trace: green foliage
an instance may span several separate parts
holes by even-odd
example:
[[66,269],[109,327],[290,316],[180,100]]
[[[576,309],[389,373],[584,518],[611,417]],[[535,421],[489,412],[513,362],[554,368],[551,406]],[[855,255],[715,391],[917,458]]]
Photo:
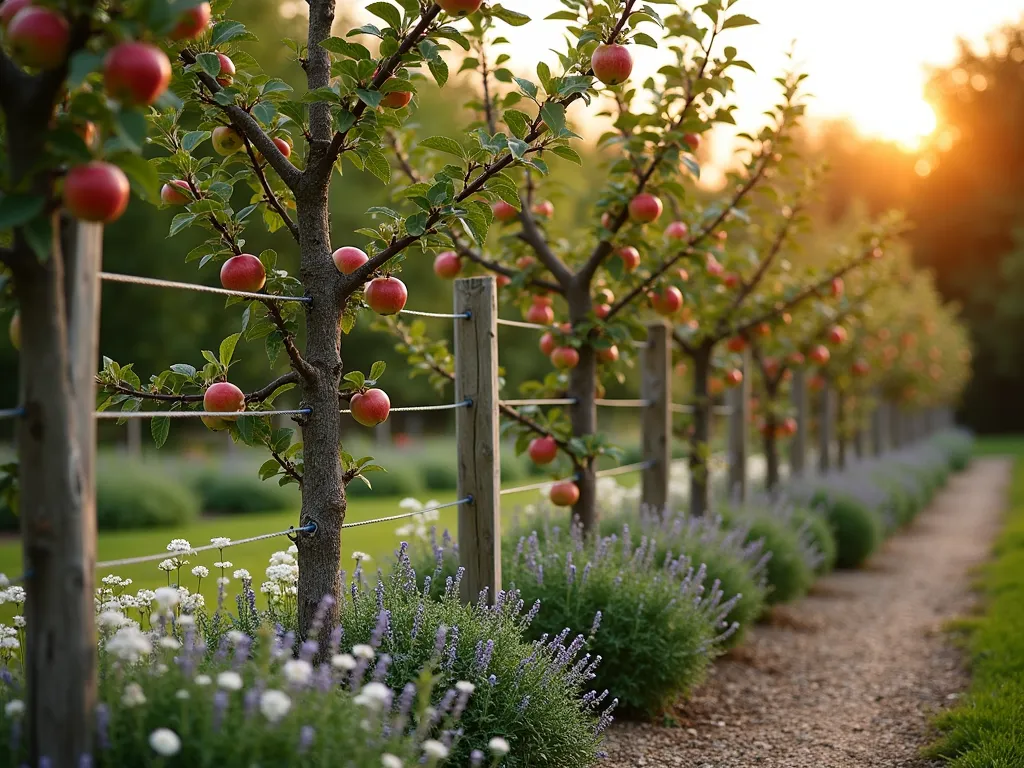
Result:
[[386,471],[369,473],[368,478],[372,488],[358,478],[352,481],[346,488],[347,495],[353,498],[363,498],[373,496],[414,496],[423,490],[423,484],[421,474],[414,462],[402,461],[394,461],[389,463]]
[[116,464],[101,462],[96,474],[97,492],[97,526],[102,530],[161,527],[187,523],[196,518],[200,511],[200,500],[194,493],[177,480],[160,471],[159,466],[138,462],[122,460]]
[[853,497],[846,495],[836,495],[828,497],[823,496],[815,500],[824,507],[824,514],[833,532],[837,546],[836,557],[836,566],[840,568],[855,568],[861,565],[878,547],[882,542],[884,530],[882,521],[878,513]]
[[765,570],[768,587],[767,602],[773,604],[792,602],[805,594],[813,583],[815,574],[802,549],[798,530],[768,513],[760,513],[742,517],[739,524],[748,526],[748,541],[763,541],[764,551],[772,553]]
[[219,467],[202,470],[190,479],[190,484],[199,496],[202,510],[206,513],[244,514],[266,512],[275,512],[298,507],[300,500],[293,486],[282,487],[275,481],[263,481],[249,468],[238,468]]
[[822,515],[808,509],[798,508],[793,512],[793,519],[799,530],[821,556],[814,571],[819,575],[823,575],[832,571],[836,564],[838,548],[836,538],[826,518]]

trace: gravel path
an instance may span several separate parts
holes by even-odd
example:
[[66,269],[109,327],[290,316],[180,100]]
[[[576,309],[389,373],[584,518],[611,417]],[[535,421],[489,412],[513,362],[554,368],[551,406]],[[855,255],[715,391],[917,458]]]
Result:
[[696,768],[909,768],[929,765],[917,753],[930,739],[929,716],[955,699],[967,682],[958,655],[943,639],[942,624],[970,607],[969,568],[987,558],[1003,506],[1011,469],[1008,460],[977,460],[967,472],[955,477],[930,508],[906,531],[893,538],[863,571],[835,573],[820,582],[810,597],[773,615],[771,623],[756,627],[743,647],[717,662],[707,683],[676,710],[677,726],[625,723],[614,726],[608,735],[606,768],[680,766]]

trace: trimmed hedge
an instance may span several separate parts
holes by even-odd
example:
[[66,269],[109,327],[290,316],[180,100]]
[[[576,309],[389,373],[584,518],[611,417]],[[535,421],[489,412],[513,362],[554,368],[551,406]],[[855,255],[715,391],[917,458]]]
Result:
[[123,460],[115,466],[101,462],[96,475],[97,491],[97,517],[99,530],[163,527],[185,524],[196,518],[200,511],[200,498],[184,484],[169,475],[159,465]]

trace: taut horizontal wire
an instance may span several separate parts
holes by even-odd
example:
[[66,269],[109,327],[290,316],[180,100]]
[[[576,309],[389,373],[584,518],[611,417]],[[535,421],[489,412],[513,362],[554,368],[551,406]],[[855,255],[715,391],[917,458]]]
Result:
[[513,327],[525,328],[544,331],[550,331],[555,327],[521,321],[498,318],[497,320],[497,324]]
[[[428,411],[439,411],[455,409],[472,406],[472,400],[467,399],[458,403],[418,406],[397,407],[389,409],[389,413],[413,412]],[[342,409],[339,413],[347,414],[351,414],[351,409]]]
[[311,301],[311,297],[301,296],[286,296],[262,293],[238,291],[197,284],[166,280],[114,273],[101,272],[100,277],[106,281],[141,285],[155,287],[171,288],[261,300],[267,300],[287,302],[292,301],[307,303]]
[[514,407],[523,406],[564,405],[574,405],[578,401],[574,398],[540,398],[538,399],[501,400],[498,405]]
[[598,471],[595,473],[597,477],[609,477],[641,471],[650,467],[656,463],[652,460],[649,460]]
[[500,490],[499,496],[514,494],[534,490],[539,490],[558,482],[569,481],[574,481],[578,479],[578,475],[574,475],[557,480],[550,480],[533,484]]
[[647,400],[635,399],[631,400],[627,399],[616,400],[612,399],[595,399],[595,405],[602,407],[610,407],[641,408],[651,406],[651,401]]
[[472,495],[467,497],[451,502],[411,512],[363,521],[351,523],[344,523],[342,526],[343,529],[359,527],[374,524],[393,521],[418,516],[427,513],[463,504],[472,501]]
[[9,418],[15,418],[24,415],[24,408],[19,406],[19,407],[4,409],[0,409],[0,419]]
[[195,418],[204,417],[227,418],[309,414],[313,410],[307,408],[303,409],[256,411],[237,411],[215,412],[198,410],[172,411],[111,411],[95,412],[95,417],[99,419],[146,418],[168,417],[173,418]]
[[400,314],[406,314],[423,317],[449,319],[468,319],[471,317],[471,313],[467,312],[457,314],[441,313],[428,312],[404,309],[400,310]]

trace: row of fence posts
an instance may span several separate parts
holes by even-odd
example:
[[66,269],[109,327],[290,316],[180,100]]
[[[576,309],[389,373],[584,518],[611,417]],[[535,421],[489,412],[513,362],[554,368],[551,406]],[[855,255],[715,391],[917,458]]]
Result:
[[[462,585],[464,598],[473,599],[486,588],[493,596],[501,586],[500,470],[497,288],[493,277],[470,277],[454,282],[454,314],[468,313],[468,319],[454,325],[455,401],[471,400],[472,406],[456,411],[458,497],[473,499],[459,508],[458,531],[461,564],[465,569]],[[640,364],[641,380],[641,502],[654,508],[663,508],[670,503],[670,480],[672,460],[672,365],[671,330],[664,322],[649,324]],[[818,425],[814,453],[820,474],[841,468],[846,462],[846,440],[836,434],[837,392],[827,384],[812,398],[804,371],[795,370],[791,383],[791,398],[797,426],[789,446],[789,477],[799,477],[807,474],[812,440],[812,420]],[[951,409],[943,408],[911,410],[880,399],[867,424],[852,435],[853,450],[859,459],[899,449],[953,423]],[[750,455],[752,368],[748,352],[742,361],[742,383],[726,393],[728,419],[727,438],[727,478],[731,498],[744,502],[749,494],[748,460]]]

